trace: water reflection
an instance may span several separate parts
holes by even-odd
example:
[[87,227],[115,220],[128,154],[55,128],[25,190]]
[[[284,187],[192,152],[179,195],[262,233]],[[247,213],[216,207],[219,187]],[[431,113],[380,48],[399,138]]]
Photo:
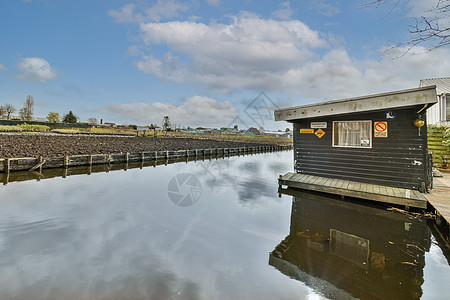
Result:
[[[308,288],[286,278],[267,264],[267,254],[284,235],[289,222],[290,206],[289,199],[277,197],[277,174],[290,171],[292,152],[282,152],[240,157],[172,164],[166,166],[137,168],[128,167],[126,171],[113,171],[117,166],[112,165],[109,173],[82,174],[61,179],[62,169],[47,170],[56,174],[44,172],[45,180],[30,180],[12,182],[0,187],[0,299],[231,299],[286,299],[301,298],[310,293]],[[178,207],[168,197],[168,185],[175,175],[190,173],[198,178],[202,187],[201,198],[191,207]],[[268,186],[272,194],[255,194],[252,203],[244,205],[240,199],[241,182],[247,181],[251,177]],[[269,163],[277,160],[284,162],[279,169],[268,168]],[[258,164],[259,173],[239,172]],[[82,173],[82,168],[68,168],[68,175]]]
[[[10,173],[20,180],[0,187],[0,299],[249,299],[304,299],[324,292],[317,282],[333,284],[349,295],[352,285],[363,284],[372,292],[366,272],[387,273],[391,280],[400,280],[391,270],[392,248],[400,258],[398,267],[421,271],[414,278],[426,280],[421,287],[425,298],[435,299],[450,294],[450,287],[441,283],[450,280],[449,267],[441,250],[432,243],[429,252],[425,253],[425,269],[423,269],[424,254],[414,252],[416,248],[404,248],[401,239],[412,235],[408,243],[427,250],[429,240],[416,238],[420,221],[413,220],[405,227],[403,216],[378,210],[367,213],[367,208],[356,208],[357,217],[345,219],[334,217],[345,206],[324,204],[320,200],[302,213],[308,218],[313,213],[315,222],[309,221],[305,224],[292,214],[291,196],[277,197],[277,175],[292,171],[292,151],[249,156],[171,164],[164,166],[116,165],[66,169],[44,170],[40,181],[28,173]],[[191,174],[199,180],[201,195],[195,205],[180,207],[173,203],[168,195],[171,180],[182,174]],[[307,255],[308,261],[301,261],[301,253],[276,247],[281,256],[274,251],[270,260],[277,268],[270,266],[267,262],[268,253],[285,238],[290,225],[307,229],[293,230],[293,247]],[[394,230],[386,232],[386,225],[368,220],[372,218],[401,225],[402,238]],[[331,269],[321,261],[321,255],[333,256],[337,266],[347,271],[342,274],[340,269]],[[284,273],[296,278],[310,270],[316,271],[309,276],[316,279],[310,283],[289,279]],[[420,265],[408,266],[400,262],[417,262],[399,250],[412,254]],[[372,268],[372,258],[381,265],[384,258],[385,270]],[[341,226],[340,222],[358,222],[354,229]],[[390,249],[372,247],[385,241],[395,243],[384,245]],[[385,240],[377,242],[377,235],[386,235]],[[303,208],[294,203],[294,210],[298,211]],[[350,271],[359,278],[349,278]]]
[[290,191],[293,196],[290,231],[288,236],[276,246],[270,255],[269,264],[275,267],[284,274],[305,283],[324,296],[333,299],[359,298],[364,299],[418,299],[423,295],[422,286],[424,279],[425,253],[429,252],[431,235],[425,221],[363,205],[340,201],[334,197],[307,192]]

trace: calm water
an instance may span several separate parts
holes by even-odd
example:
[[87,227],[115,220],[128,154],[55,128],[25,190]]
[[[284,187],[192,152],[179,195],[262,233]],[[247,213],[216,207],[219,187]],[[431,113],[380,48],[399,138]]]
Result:
[[176,164],[111,172],[8,183],[0,188],[0,299],[307,299],[360,297],[364,298],[447,299],[450,294],[450,267],[424,221],[411,219],[403,215],[361,205],[340,202],[331,197],[308,193],[296,193],[279,198],[277,194],[277,176],[292,170],[292,151]]

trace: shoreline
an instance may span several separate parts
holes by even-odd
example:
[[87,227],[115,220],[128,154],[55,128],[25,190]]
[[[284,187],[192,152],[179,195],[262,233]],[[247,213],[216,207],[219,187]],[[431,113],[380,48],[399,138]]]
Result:
[[165,161],[166,163],[170,160],[191,160],[246,155],[250,155],[260,153],[288,150],[293,149],[292,145],[277,146],[269,145],[264,146],[243,147],[229,148],[217,148],[168,151],[169,150],[151,152],[108,154],[98,154],[80,155],[57,157],[45,157],[41,156],[36,158],[30,157],[0,159],[0,172],[8,174],[11,172],[21,171],[42,172],[43,169],[76,167],[81,166],[107,165],[124,163],[126,164],[140,162],[143,164],[150,161]]
[[138,153],[142,152],[192,150],[197,149],[214,149],[248,147],[275,146],[292,145],[292,141],[288,139],[246,136],[235,136],[213,135],[209,138],[201,137],[197,138],[193,137],[148,137],[85,135],[59,135],[27,134],[0,134],[0,159],[5,159],[31,157],[35,158],[42,157],[59,157],[80,155]]

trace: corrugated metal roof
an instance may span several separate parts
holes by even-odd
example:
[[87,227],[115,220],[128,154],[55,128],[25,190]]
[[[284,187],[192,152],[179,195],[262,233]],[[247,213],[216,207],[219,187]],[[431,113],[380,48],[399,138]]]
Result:
[[450,77],[445,77],[443,78],[438,78],[424,79],[420,80],[420,84],[419,87],[422,87],[436,85],[436,92],[438,95],[443,94],[450,94]]

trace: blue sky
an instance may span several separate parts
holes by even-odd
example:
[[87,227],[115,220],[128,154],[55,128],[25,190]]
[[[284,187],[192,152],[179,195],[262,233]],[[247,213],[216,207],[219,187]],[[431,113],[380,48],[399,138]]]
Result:
[[[52,110],[64,114],[71,110],[83,120],[93,117],[111,122],[143,125],[153,123],[160,124],[164,115],[169,115],[173,123],[184,125],[221,127],[239,123],[240,127],[251,126],[275,128],[286,128],[287,123],[259,122],[252,119],[247,106],[262,92],[270,98],[258,102],[278,107],[297,105],[387,91],[417,87],[421,78],[449,77],[450,63],[450,52],[448,48],[427,52],[419,46],[401,57],[405,49],[383,50],[391,44],[408,37],[407,25],[413,23],[413,18],[424,14],[434,0],[410,0],[388,15],[389,7],[363,9],[359,1],[300,0],[296,1],[227,1],[221,0],[163,1],[127,1],[6,0],[0,2],[0,105],[10,103],[20,108],[29,93],[35,100],[35,116],[44,117]],[[252,113],[261,113],[256,104]]]

